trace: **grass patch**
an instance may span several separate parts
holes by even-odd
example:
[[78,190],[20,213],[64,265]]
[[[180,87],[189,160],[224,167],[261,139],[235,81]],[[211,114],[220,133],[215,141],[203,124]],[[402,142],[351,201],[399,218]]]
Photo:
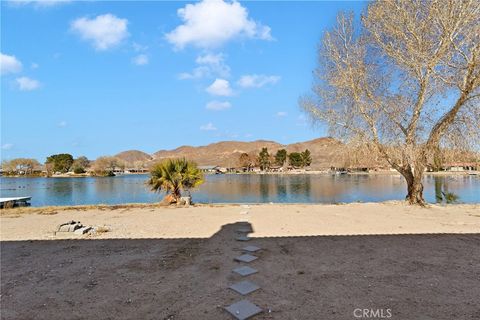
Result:
[[43,215],[55,215],[59,213],[55,210],[43,210],[39,212],[38,213],[38,214]]

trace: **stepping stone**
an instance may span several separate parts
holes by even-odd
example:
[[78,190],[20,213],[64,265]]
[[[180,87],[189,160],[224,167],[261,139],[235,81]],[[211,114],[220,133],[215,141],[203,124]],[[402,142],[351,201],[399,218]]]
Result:
[[242,249],[242,250],[250,252],[255,252],[259,250],[260,250],[262,249],[258,247],[253,245],[249,245],[251,246],[247,246],[243,248]]
[[57,232],[73,232],[78,229],[83,227],[81,223],[78,221],[73,221],[73,220],[66,223],[61,224],[58,226],[57,227]]
[[235,240],[240,241],[248,241],[251,239],[248,236],[244,235],[240,235],[236,237]]
[[248,266],[243,266],[241,267],[236,268],[232,271],[234,272],[241,275],[242,276],[247,276],[258,272],[259,271],[255,269]]
[[244,320],[262,312],[262,309],[247,300],[242,300],[240,301],[235,303],[225,308],[232,316],[239,320]]
[[249,214],[249,211],[241,211],[240,214]]
[[244,262],[248,263],[253,261],[257,259],[258,259],[258,257],[248,254],[243,254],[243,255],[235,257],[234,259],[235,261]]
[[230,286],[229,288],[233,290],[242,295],[246,295],[259,289],[261,288],[257,285],[247,280],[245,280],[240,282],[239,282]]
[[74,232],[75,234],[79,234],[82,235],[87,233],[92,230],[92,227],[91,227],[85,226],[87,227],[82,227],[78,229],[77,228]]

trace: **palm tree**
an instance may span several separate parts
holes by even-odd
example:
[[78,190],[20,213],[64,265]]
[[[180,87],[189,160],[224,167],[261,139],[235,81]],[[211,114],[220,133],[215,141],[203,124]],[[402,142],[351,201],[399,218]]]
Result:
[[151,187],[152,191],[160,192],[165,191],[168,195],[172,195],[177,202],[178,202],[181,196],[181,191],[195,188],[204,182],[204,178],[202,172],[197,167],[196,162],[189,161],[184,158],[179,159],[168,159],[154,165],[151,170],[151,177],[148,181],[148,183]]

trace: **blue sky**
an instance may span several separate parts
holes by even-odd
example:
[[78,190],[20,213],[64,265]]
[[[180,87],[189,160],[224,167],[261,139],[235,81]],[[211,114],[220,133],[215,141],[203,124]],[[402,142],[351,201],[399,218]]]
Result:
[[67,152],[76,156],[85,155],[92,159],[102,155],[111,155],[125,150],[136,149],[151,153],[184,145],[202,145],[223,140],[274,140],[285,144],[325,136],[328,132],[322,127],[312,128],[304,119],[298,105],[298,97],[309,92],[312,81],[312,72],[316,65],[316,49],[323,31],[332,28],[338,10],[354,10],[358,15],[366,4],[361,2],[224,2],[219,0],[198,2],[109,2],[51,1],[46,3],[18,1],[1,2],[1,48],[2,58],[1,95],[1,158],[6,159],[18,157],[33,157],[43,161],[50,154]]

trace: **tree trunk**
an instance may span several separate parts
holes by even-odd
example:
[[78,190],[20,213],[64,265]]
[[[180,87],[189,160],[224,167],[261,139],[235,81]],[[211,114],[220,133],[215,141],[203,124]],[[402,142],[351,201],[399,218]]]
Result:
[[423,197],[423,186],[422,182],[415,179],[412,181],[414,182],[408,183],[408,193],[406,197],[407,201],[411,204],[414,204],[423,206],[425,205],[425,201]]
[[174,197],[177,203],[179,203],[179,201],[181,197],[181,192],[179,187],[176,187],[172,193],[172,194]]
[[422,181],[423,175],[423,171],[419,170],[415,173],[413,169],[409,169],[401,174],[405,177],[407,184],[407,194],[406,199],[410,204],[415,205],[425,206],[425,201],[423,197],[423,185]]

